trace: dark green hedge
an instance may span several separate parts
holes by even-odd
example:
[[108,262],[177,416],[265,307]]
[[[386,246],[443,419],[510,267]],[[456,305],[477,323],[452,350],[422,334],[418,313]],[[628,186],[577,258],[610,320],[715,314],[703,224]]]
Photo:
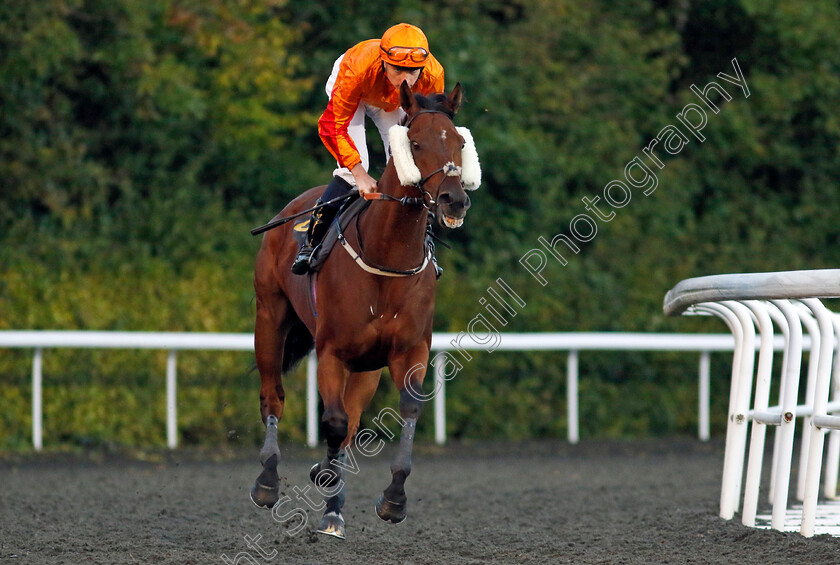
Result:
[[[326,102],[322,87],[334,59],[350,45],[403,20],[420,24],[447,70],[447,88],[462,82],[468,97],[457,122],[472,129],[483,165],[484,181],[463,230],[443,235],[453,249],[439,249],[443,267],[435,326],[438,331],[461,331],[480,310],[478,299],[502,275],[527,303],[506,331],[725,331],[718,323],[662,317],[661,298],[679,279],[711,273],[833,267],[840,263],[839,165],[840,7],[826,0],[786,8],[750,0],[605,2],[517,0],[355,2],[232,0],[47,0],[3,2],[0,16],[0,329],[72,329],[248,332],[253,320],[252,262],[259,242],[248,234],[304,188],[325,182],[334,166],[317,138],[315,123]],[[161,357],[136,363],[136,353],[48,352],[47,385],[45,398],[50,441],[99,440],[158,445],[163,439]],[[460,437],[562,436],[565,432],[562,355],[497,354],[476,358],[451,385],[449,430]],[[695,360],[612,354],[582,359],[582,417],[584,435],[694,433]],[[733,99],[708,116],[703,143],[694,138],[678,155],[664,158],[656,191],[646,197],[638,191],[565,266],[549,264],[542,287],[518,262],[539,240],[569,233],[571,220],[586,209],[580,198],[600,195],[608,181],[622,178],[625,166],[689,103],[699,103],[689,85],[703,87],[713,79],[723,84]],[[223,355],[182,367],[182,439],[210,443],[257,439],[257,386],[250,359]],[[28,443],[28,353],[0,351],[1,446],[18,448]],[[302,408],[290,401],[287,437],[301,440]],[[731,75],[737,57],[751,95],[716,77],[721,72]],[[726,360],[716,372],[716,404],[725,393]],[[384,384],[376,405],[395,401],[393,389]]]

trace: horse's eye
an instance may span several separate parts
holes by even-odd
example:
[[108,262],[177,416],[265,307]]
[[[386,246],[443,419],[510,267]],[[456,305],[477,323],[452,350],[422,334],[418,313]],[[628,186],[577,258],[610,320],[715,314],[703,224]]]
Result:
[[411,144],[412,150],[419,150],[420,148],[420,144],[416,141],[411,141]]

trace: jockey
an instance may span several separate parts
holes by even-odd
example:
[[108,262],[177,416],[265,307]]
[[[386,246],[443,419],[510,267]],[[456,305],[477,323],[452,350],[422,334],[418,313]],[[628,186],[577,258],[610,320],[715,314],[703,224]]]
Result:
[[[378,182],[368,174],[369,163],[364,124],[366,116],[372,119],[383,141],[387,160],[390,152],[388,133],[390,127],[399,123],[406,114],[400,106],[399,87],[405,80],[414,92],[426,95],[444,91],[444,69],[429,51],[428,41],[422,30],[410,24],[402,23],[389,28],[380,39],[366,40],[352,47],[336,60],[326,86],[329,102],[318,123],[319,134],[324,144],[337,161],[338,167],[333,173],[334,177],[319,200],[319,204],[346,194],[354,187],[361,194],[375,192]],[[326,233],[340,206],[336,204],[316,209],[310,218],[306,244],[301,247],[292,267],[294,274],[306,274],[314,250]],[[440,277],[440,270],[435,261],[435,269]]]

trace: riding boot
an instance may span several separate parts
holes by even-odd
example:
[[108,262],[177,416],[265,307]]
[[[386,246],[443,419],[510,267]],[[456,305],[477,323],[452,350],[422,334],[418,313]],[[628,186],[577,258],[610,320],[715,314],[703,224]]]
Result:
[[[337,210],[334,208],[324,206],[313,211],[308,226],[306,242],[299,250],[291,269],[293,273],[299,275],[306,274],[309,270],[310,262],[315,249],[320,243],[327,231],[334,217]],[[320,199],[316,204],[321,204]]]
[[430,212],[428,216],[426,231],[425,244],[431,253],[431,260],[435,269],[436,279],[440,278],[444,270],[439,265],[436,259],[435,252],[435,245],[433,237],[433,223],[435,216]]
[[[340,204],[320,207],[313,211],[309,221],[306,242],[299,250],[291,269],[294,274],[302,275],[310,271],[309,266],[315,249],[320,243],[340,208]],[[334,177],[316,204],[322,204],[347,193],[353,186],[340,177]]]

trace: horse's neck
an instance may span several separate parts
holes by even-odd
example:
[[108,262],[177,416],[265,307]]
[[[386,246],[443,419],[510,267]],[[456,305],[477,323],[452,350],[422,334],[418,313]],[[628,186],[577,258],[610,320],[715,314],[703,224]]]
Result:
[[[360,234],[364,247],[364,253],[372,261],[382,266],[394,269],[410,269],[422,262],[425,254],[424,241],[427,218],[427,212],[424,207],[416,205],[405,206],[392,201],[373,201],[361,217],[359,224]],[[378,183],[380,192],[399,198],[405,195],[405,187],[401,187],[393,164],[390,161]]]

